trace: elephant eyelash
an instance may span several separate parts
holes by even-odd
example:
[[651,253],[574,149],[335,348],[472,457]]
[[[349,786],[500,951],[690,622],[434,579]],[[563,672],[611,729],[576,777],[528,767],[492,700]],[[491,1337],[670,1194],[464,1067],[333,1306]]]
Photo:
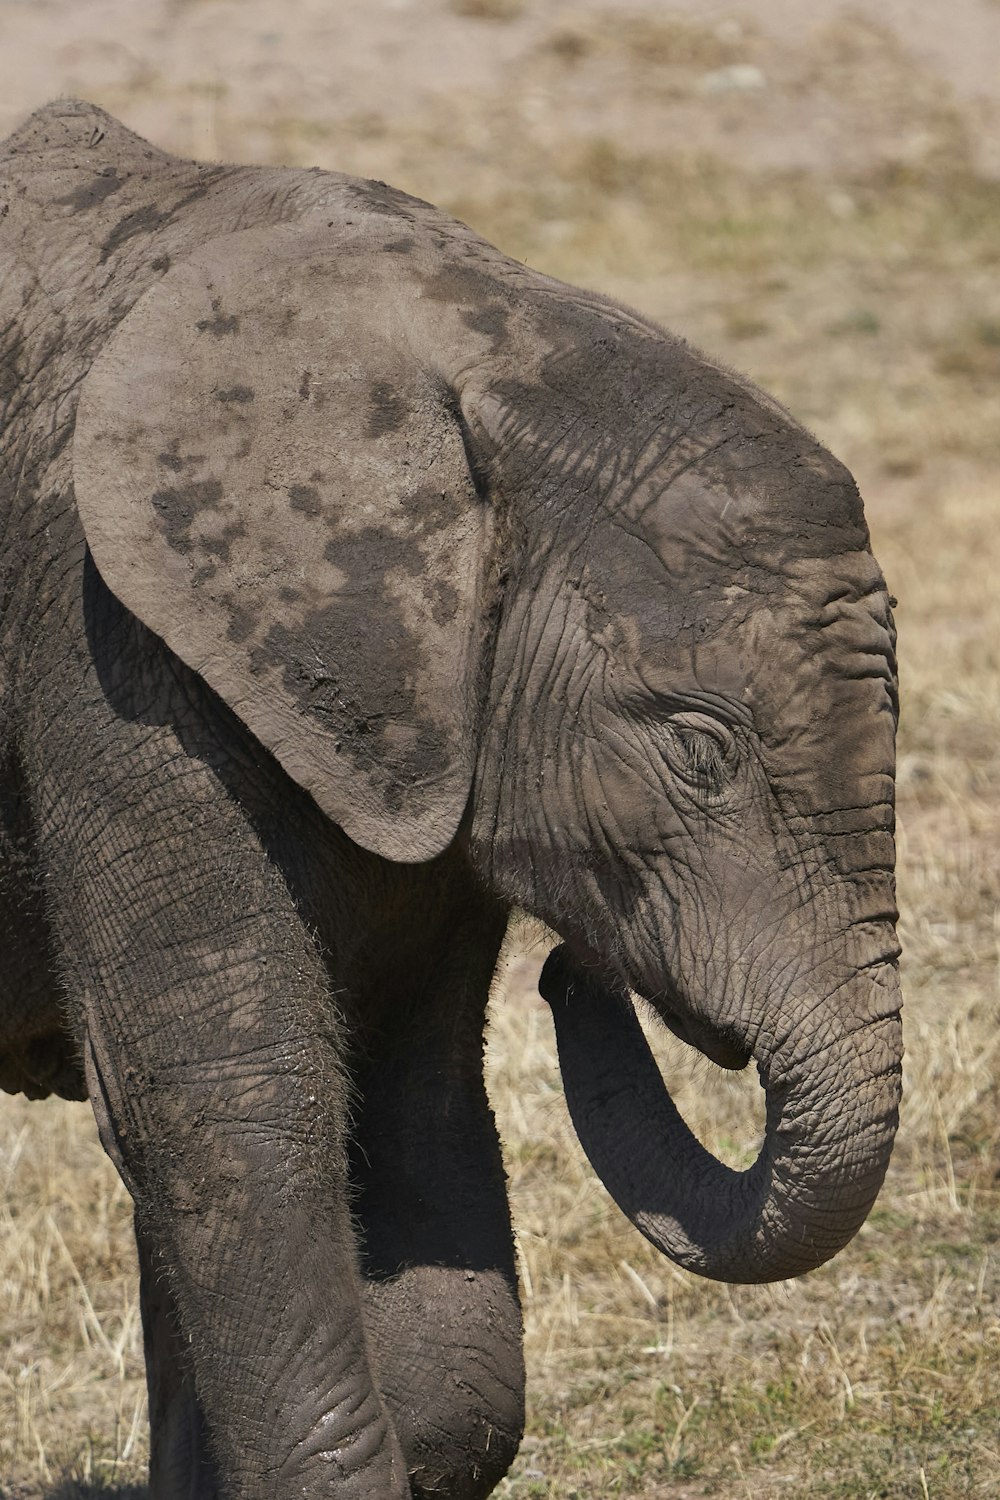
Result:
[[682,734],[680,738],[684,764],[680,772],[684,780],[700,791],[709,795],[718,795],[724,785],[724,758],[719,748],[708,736],[697,734]]
[[704,797],[713,798],[720,796],[732,774],[738,757],[735,739],[725,726],[708,720],[706,715],[685,717],[675,716],[670,723],[672,745],[666,757],[675,773],[694,791]]
[[722,752],[716,742],[707,735],[682,731],[679,736],[686,761],[686,768],[694,781],[707,786],[715,786],[721,779],[724,765]]

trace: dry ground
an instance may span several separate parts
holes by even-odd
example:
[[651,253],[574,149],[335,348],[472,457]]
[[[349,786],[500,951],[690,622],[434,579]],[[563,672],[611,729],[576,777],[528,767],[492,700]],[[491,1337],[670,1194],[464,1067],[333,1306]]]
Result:
[[[837,1],[571,6],[522,0],[344,0],[344,4],[209,0],[0,0],[0,131],[60,89],[84,93],[181,152],[327,165],[383,177],[450,207],[511,252],[552,273],[614,292],[757,377],[830,443],[860,477],[877,551],[898,596],[903,708],[900,754],[900,897],[907,1005],[906,1101],[896,1156],[881,1199],[858,1239],[835,1263],[800,1282],[757,1290],[704,1284],[664,1264],[624,1222],[592,1179],[566,1120],[547,1015],[533,995],[539,955],[523,933],[494,1004],[489,1077],[506,1147],[521,1256],[530,1382],[530,1433],[501,1495],[695,1497],[949,1500],[1000,1491],[1000,1060],[1000,502],[1000,184],[999,6],[992,0],[898,0],[852,12]],[[0,1116],[0,1495],[70,1497],[140,1482],[146,1436],[127,1198],[101,1153],[86,1107],[2,1101]],[[660,1049],[675,1097],[702,1137],[736,1164],[752,1159],[759,1121],[755,1089],[669,1042]]]

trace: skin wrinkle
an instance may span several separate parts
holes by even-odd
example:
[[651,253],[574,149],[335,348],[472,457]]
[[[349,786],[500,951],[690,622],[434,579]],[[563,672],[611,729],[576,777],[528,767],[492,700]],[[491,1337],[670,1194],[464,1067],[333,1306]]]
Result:
[[747,980],[756,986],[762,983],[764,975],[758,972],[766,966],[767,986],[779,995],[788,994],[792,988],[792,982],[787,976],[798,978],[802,961],[800,948],[790,949],[784,959],[774,952],[772,945],[780,941],[783,929],[792,917],[809,924],[802,946],[811,956],[811,966],[818,978],[822,975],[825,941],[820,929],[820,918],[813,901],[808,903],[799,897],[765,921],[757,912],[751,963]]
[[[517,664],[520,669],[512,678],[511,699],[507,706],[509,711],[506,720],[505,739],[500,750],[505,766],[518,763],[517,758],[510,755],[520,689],[512,684],[520,684],[535,673],[546,636],[543,631],[539,631],[533,645],[528,642],[529,613],[526,609],[521,616],[515,643]],[[530,671],[525,670],[525,663],[530,652]]]
[[[764,977],[767,982],[766,991],[776,1013],[781,1015],[788,998],[802,982],[802,959],[795,952],[782,959],[774,952],[776,940],[780,937],[783,923],[775,920],[770,926],[758,924],[750,945],[751,957],[746,969],[745,989],[754,992],[762,991]],[[816,984],[814,988],[819,998],[817,1004],[826,1004],[821,984]],[[821,955],[817,954],[816,968],[820,967]]]
[[[540,687],[546,702],[558,694],[564,677],[572,681],[577,674],[577,661],[573,659],[572,646],[573,637],[569,621],[563,616],[559,623],[559,632],[553,641],[551,653],[542,674]],[[531,665],[537,668],[537,659]]]
[[[816,882],[826,880],[841,897],[854,901],[867,877],[881,878],[879,883],[884,884],[885,874],[884,866],[860,865],[856,868],[854,862],[859,845],[863,846],[866,841],[865,835],[859,833],[852,835],[837,835],[837,843],[848,840],[848,850],[852,851],[845,871],[835,857],[836,849],[831,846],[831,840],[812,842],[806,847],[800,881],[803,899],[807,899]],[[896,912],[895,904],[893,900],[887,905],[880,905],[879,915],[895,922]]]
[[[675,446],[683,440],[683,435],[676,431],[657,427],[630,457],[629,471],[629,482],[621,487],[621,511],[628,518],[630,504],[639,490],[643,488],[659,467],[669,459]],[[643,456],[650,451],[652,456],[643,468]],[[662,488],[667,488],[668,481]]]
[[[825,1055],[858,1037],[871,1034],[886,1021],[895,1019],[895,1010],[882,1015],[877,1014],[865,1018],[856,1025],[839,1023],[837,1028],[821,1035],[809,1052],[803,1056],[803,1064],[815,1066]],[[898,1065],[892,1062],[879,1072],[866,1071],[865,1086],[869,1086],[890,1072],[898,1070]]]
[[[322,1389],[317,1392],[319,1405],[327,1414],[324,1422],[318,1424],[319,1443],[314,1451],[334,1456],[368,1433],[372,1423],[369,1397],[358,1393],[351,1377],[350,1362],[344,1358],[340,1372],[324,1365],[324,1372],[328,1377]],[[289,1361],[284,1373],[289,1391],[306,1388],[312,1383],[314,1364],[307,1349],[302,1347],[299,1362]],[[298,1444],[289,1444],[284,1462],[276,1465],[276,1472],[294,1472],[302,1457]],[[337,1447],[331,1450],[321,1446],[323,1427],[336,1425]]]
[[[696,450],[679,466],[664,474],[662,490],[666,490],[686,474],[699,468],[705,460],[724,450],[730,440],[724,438],[713,444],[707,444],[700,450]],[[660,496],[656,493],[637,510],[636,518],[640,523],[649,511],[658,503]],[[650,473],[654,472],[658,464],[650,467]],[[637,483],[636,493],[639,487]]]
[[535,426],[535,419],[527,412],[519,419],[514,416],[515,407],[509,403],[504,409],[512,421],[508,430],[501,429],[500,450],[517,456],[518,479],[526,494],[533,495],[542,479],[548,483],[563,482],[564,505],[552,514],[549,522],[557,527],[564,518],[568,507],[576,504],[580,496],[587,492],[587,483],[567,491],[566,483],[578,480],[581,470],[591,479],[596,479],[601,458],[594,458],[590,444],[574,440],[574,433],[589,431],[586,412],[580,411],[569,414],[562,410],[548,417],[553,436],[547,437]]
[[809,1026],[817,1014],[827,1011],[829,1000],[827,993],[816,990],[814,994],[812,1003],[797,1012],[794,1022],[783,1032],[775,1032],[770,1043],[772,1054],[775,1058],[782,1056],[797,1035],[815,1034],[809,1032]]

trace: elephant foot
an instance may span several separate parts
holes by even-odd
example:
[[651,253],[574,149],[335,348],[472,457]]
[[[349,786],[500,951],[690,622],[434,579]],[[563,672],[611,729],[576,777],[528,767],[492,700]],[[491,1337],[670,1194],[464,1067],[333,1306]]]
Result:
[[473,1271],[454,1267],[413,1266],[386,1281],[368,1282],[365,1295],[366,1326],[376,1351],[382,1392],[404,1455],[414,1500],[485,1500],[505,1475],[518,1450],[524,1422],[524,1375],[517,1296],[505,1274],[491,1269]]

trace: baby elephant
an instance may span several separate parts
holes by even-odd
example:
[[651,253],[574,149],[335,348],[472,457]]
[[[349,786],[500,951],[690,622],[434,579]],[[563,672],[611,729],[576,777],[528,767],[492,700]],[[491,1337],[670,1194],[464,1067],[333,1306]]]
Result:
[[[103,1141],[136,1202],[156,1500],[482,1498],[510,1466],[524,1419],[520,1315],[504,1173],[482,1073],[484,1007],[511,908],[532,911],[562,937],[544,971],[570,1111],[596,1171],[636,1227],[682,1267],[731,1282],[785,1278],[818,1266],[855,1234],[881,1186],[896,1126],[901,1052],[893,879],[894,637],[888,599],[852,476],[770,398],[638,315],[512,262],[449,216],[383,185],[320,172],[191,164],[161,153],[88,104],[58,101],[0,145],[0,1079],[7,1091],[91,1099]],[[755,1061],[767,1096],[767,1134],[757,1163],[736,1174],[702,1150],[674,1109],[638,1028],[629,993],[637,991],[672,1030],[726,1068]]]

